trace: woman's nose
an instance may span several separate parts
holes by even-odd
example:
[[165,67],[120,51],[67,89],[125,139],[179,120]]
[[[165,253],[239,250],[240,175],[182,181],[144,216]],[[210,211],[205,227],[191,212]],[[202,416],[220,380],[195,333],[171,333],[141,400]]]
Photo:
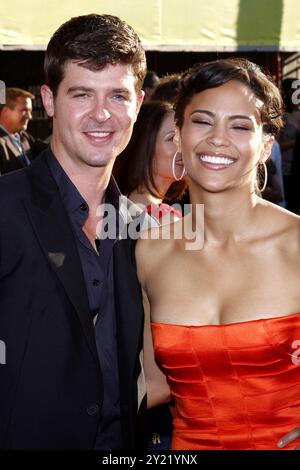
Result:
[[221,124],[216,124],[212,126],[211,125],[211,129],[209,133],[208,138],[209,143],[210,143],[215,146],[225,146],[228,144],[228,140],[227,131],[225,126]]

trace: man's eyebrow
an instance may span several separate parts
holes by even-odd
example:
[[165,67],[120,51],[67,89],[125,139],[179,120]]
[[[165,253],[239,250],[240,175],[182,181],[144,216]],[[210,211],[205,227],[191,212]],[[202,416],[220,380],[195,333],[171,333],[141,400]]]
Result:
[[[253,122],[253,118],[247,115],[243,115],[237,114],[238,115],[233,115],[229,116],[230,121],[231,120],[238,119],[248,120],[252,122]],[[211,117],[215,117],[215,113],[212,112],[208,110],[202,109],[196,109],[190,114],[192,115],[196,113],[199,113],[206,114]]]
[[129,90],[126,88],[113,88],[111,91],[114,93],[125,93],[129,95],[131,94],[130,90]]
[[[92,88],[83,86],[73,86],[69,88],[67,92],[69,94],[75,92],[94,92],[96,91]],[[130,90],[129,90],[126,88],[112,88],[108,91],[115,93],[125,93],[129,95],[131,94]]]
[[95,91],[91,88],[83,86],[73,86],[69,88],[67,92],[69,94],[75,92],[81,91],[86,92],[91,92]]

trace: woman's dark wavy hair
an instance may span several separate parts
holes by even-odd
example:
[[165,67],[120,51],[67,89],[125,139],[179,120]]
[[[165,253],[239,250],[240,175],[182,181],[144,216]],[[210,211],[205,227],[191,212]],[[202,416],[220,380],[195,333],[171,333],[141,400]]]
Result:
[[134,191],[146,188],[149,193],[156,197],[161,197],[173,201],[179,200],[185,191],[186,183],[183,181],[174,182],[170,187],[166,195],[160,194],[153,177],[153,161],[158,133],[164,119],[167,114],[173,112],[173,108],[171,103],[159,101],[150,101],[142,105],[142,106],[135,124],[130,142],[123,152],[117,158],[114,166],[113,173],[122,193],[128,196]]
[[177,97],[175,105],[175,119],[176,125],[180,128],[183,126],[185,109],[190,102],[194,94],[213,88],[218,87],[232,80],[236,80],[247,86],[252,90],[256,97],[262,101],[263,105],[260,111],[264,132],[272,135],[277,136],[283,124],[282,118],[283,110],[283,104],[281,95],[279,90],[269,77],[261,70],[259,66],[243,58],[234,58],[230,59],[223,59],[205,63],[196,64],[184,74],[180,83]]

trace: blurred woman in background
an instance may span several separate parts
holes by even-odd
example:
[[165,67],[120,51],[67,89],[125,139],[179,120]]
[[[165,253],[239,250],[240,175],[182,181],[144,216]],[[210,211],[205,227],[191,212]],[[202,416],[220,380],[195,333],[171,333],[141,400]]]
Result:
[[144,104],[141,109],[134,127],[132,137],[129,144],[116,160],[113,172],[120,189],[122,193],[135,203],[144,206],[146,211],[162,223],[181,217],[181,212],[162,201],[165,199],[171,202],[179,201],[185,190],[186,184],[183,180],[183,168],[181,155],[176,152],[177,149],[173,141],[175,132],[174,113],[171,103],[156,101],[151,101]]

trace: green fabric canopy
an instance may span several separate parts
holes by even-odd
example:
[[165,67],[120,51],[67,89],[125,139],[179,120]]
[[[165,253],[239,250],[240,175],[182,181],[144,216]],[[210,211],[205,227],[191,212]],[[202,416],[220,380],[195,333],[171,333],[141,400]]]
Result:
[[299,0],[83,0],[1,0],[0,31],[0,48],[16,49],[20,48],[35,49],[44,49],[52,34],[60,24],[74,16],[91,13],[107,13],[119,16],[134,27],[148,50],[175,51],[210,51],[263,50],[300,51],[300,13]]

